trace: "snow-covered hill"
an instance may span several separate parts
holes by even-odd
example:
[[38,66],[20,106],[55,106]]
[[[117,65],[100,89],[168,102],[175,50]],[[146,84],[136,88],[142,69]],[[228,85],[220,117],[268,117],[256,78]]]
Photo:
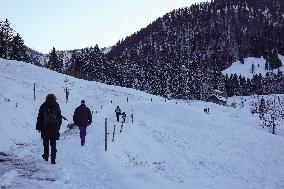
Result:
[[[235,74],[244,76],[244,77],[252,79],[253,77],[253,75],[262,74],[263,78],[265,76],[268,71],[266,69],[265,71],[265,64],[267,60],[262,57],[260,58],[250,57],[244,59],[244,64],[243,64],[239,61],[234,62],[230,67],[222,71],[223,75],[227,74],[230,76],[231,74]],[[282,66],[279,69],[283,74],[284,70],[284,56],[280,55],[278,55],[278,57],[281,61],[282,62]],[[272,72],[277,73],[278,71],[278,69],[272,70],[273,71]],[[252,72],[252,69],[252,65],[254,65],[254,68]],[[269,72],[271,72],[272,71],[270,70]]]
[[[166,101],[162,98],[147,94],[139,91],[87,81],[77,79],[42,68],[21,62],[0,59],[0,188],[7,188],[102,188],[156,188],[235,189],[279,189],[284,188],[284,137],[277,135],[273,135],[258,126],[258,118],[251,115],[248,108],[234,108],[198,101]],[[35,125],[38,109],[48,93],[53,93],[57,96],[63,115],[70,120],[62,123],[61,138],[58,142],[57,164],[53,165],[42,160],[42,143],[39,135],[35,129]],[[86,146],[81,147],[78,130],[67,131],[66,125],[71,121],[74,110],[83,98],[93,112],[93,123],[87,130]],[[126,112],[128,117],[121,133],[119,131],[121,124],[116,122],[114,112],[117,104]],[[108,117],[109,140],[107,153],[104,150],[104,119]],[[64,89],[67,86],[71,88],[69,102],[65,103]],[[114,124],[116,127],[115,141],[111,141]],[[33,99],[33,86],[36,82],[36,100]],[[135,123],[131,123],[130,115],[133,109]],[[202,109],[210,107],[210,114],[205,114]]]

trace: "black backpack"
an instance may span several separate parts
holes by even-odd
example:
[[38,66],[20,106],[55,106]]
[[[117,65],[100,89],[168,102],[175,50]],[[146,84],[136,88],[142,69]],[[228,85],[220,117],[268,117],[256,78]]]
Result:
[[58,125],[58,120],[57,113],[54,109],[50,108],[46,108],[45,110],[44,108],[43,115],[43,121],[44,125]]

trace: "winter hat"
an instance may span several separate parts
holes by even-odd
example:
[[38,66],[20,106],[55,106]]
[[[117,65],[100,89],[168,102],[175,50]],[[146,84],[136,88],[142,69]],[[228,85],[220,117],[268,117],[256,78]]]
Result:
[[82,99],[81,104],[85,104],[85,101],[83,100]]
[[55,95],[53,94],[48,94],[46,97],[46,101],[56,101],[57,99]]

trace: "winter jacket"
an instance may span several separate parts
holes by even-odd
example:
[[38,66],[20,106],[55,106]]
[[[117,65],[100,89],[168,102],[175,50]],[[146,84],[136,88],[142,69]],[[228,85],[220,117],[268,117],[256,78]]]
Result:
[[[44,139],[54,139],[59,140],[60,134],[59,132],[61,124],[62,124],[62,118],[61,111],[59,105],[56,101],[45,101],[40,107],[37,119],[36,127],[36,131],[37,130],[41,131],[41,138]],[[49,109],[51,109],[54,113],[55,111],[57,121],[56,124],[51,125],[49,124],[45,124],[44,121],[44,113]]]
[[122,118],[125,119],[126,117],[126,113],[124,111],[122,114]]
[[79,127],[85,127],[89,126],[92,122],[92,115],[90,110],[85,104],[81,104],[80,106],[76,108],[74,113],[73,118],[74,124],[78,126]]
[[118,106],[115,110],[116,114],[121,114],[121,110]]

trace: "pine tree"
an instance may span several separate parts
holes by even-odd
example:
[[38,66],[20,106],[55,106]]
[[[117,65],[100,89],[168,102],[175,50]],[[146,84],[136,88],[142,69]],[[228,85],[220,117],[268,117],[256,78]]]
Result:
[[82,64],[81,53],[79,51],[75,50],[73,51],[72,51],[70,60],[69,61],[68,65],[70,65],[68,69],[68,72],[72,75],[76,77],[77,77],[81,78],[82,76],[81,72],[82,68]]
[[13,40],[14,30],[10,27],[10,23],[7,18],[4,22],[0,22],[0,57],[5,58],[3,59],[7,59],[11,58],[9,57],[11,49],[10,48],[11,41]]
[[4,35],[3,30],[2,28],[3,26],[3,21],[0,20],[0,58],[4,58],[5,52]]
[[262,97],[260,103],[259,107],[260,119],[264,119],[264,115],[266,112],[266,105],[264,97],[263,99]]
[[52,51],[49,54],[48,68],[55,71],[60,72],[62,72],[63,65],[62,61],[59,60],[59,57],[55,48],[53,47]]
[[17,35],[13,37],[13,38],[10,45],[10,50],[9,55],[10,59],[25,61],[28,61],[28,58],[26,52],[26,48],[24,44],[24,42],[20,35],[17,32]]
[[265,63],[265,70],[269,70],[269,64],[267,60]]
[[277,53],[273,52],[271,52],[267,57],[267,61],[269,62],[270,68],[271,70],[279,68],[281,65],[282,67],[282,64],[279,58],[278,57]]

